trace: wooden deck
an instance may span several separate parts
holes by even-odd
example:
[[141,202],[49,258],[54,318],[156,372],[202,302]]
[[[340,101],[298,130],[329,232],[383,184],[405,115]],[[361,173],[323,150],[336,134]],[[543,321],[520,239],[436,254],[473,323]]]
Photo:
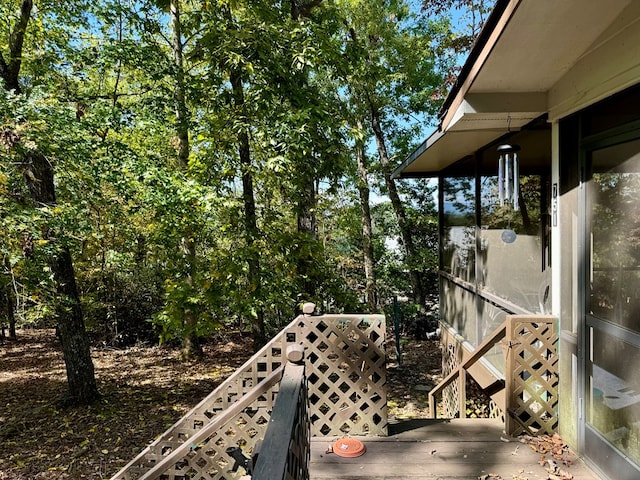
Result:
[[357,437],[366,445],[366,454],[356,458],[344,458],[328,452],[337,438],[312,438],[310,472],[310,480],[364,480],[418,479],[445,480],[461,479],[486,480],[545,480],[551,478],[582,480],[600,480],[598,476],[585,466],[583,462],[574,455],[570,466],[557,464],[570,475],[552,477],[541,462],[542,454],[534,452],[528,445],[504,435],[502,423],[489,419],[424,420],[405,421],[389,425],[389,437]]

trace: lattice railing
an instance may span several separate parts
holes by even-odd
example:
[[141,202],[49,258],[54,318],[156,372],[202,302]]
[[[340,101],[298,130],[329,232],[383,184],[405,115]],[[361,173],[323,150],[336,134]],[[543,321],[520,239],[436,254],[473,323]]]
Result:
[[318,436],[363,435],[386,435],[387,429],[385,349],[384,351],[385,328],[384,315],[365,316],[334,316],[310,317],[305,322],[304,342],[309,349],[307,357],[310,409],[310,416],[312,427],[312,435]]
[[511,316],[510,321],[507,326],[507,335],[506,368],[509,373],[506,378],[507,403],[506,430],[510,435],[523,432],[552,434],[557,430],[558,422],[556,411],[558,400],[558,377],[557,373],[558,359],[556,347],[557,337],[554,317]]
[[[463,360],[469,356],[463,346],[463,338],[447,328],[442,328],[441,340],[442,360],[442,374],[444,379],[453,372],[457,370]],[[460,382],[451,382],[448,386],[443,389],[442,394],[440,407],[442,416],[446,418],[452,418],[460,416],[460,411],[459,404],[462,393],[460,389]],[[504,419],[504,413],[500,405],[494,399],[489,399],[487,407],[488,417],[495,418]]]
[[[451,418],[464,415],[466,396],[466,378],[472,367],[480,362],[481,358],[497,344],[502,344],[506,357],[506,364],[504,376],[504,401],[501,405],[505,412],[494,402],[489,405],[492,416],[504,416],[506,432],[512,435],[525,431],[529,433],[553,433],[557,428],[557,384],[558,386],[555,317],[540,315],[508,315],[506,321],[491,334],[474,351],[466,351],[460,338],[447,329],[443,327],[442,344],[443,353],[442,362],[444,380],[430,392],[431,416],[436,416],[436,395],[442,395],[442,412],[445,417]],[[499,382],[495,382],[491,385],[494,389]]]
[[[234,461],[226,452],[228,448],[239,447],[250,456],[257,442],[264,437],[276,396],[288,345],[300,344],[304,345],[308,383],[309,413],[312,435],[386,435],[387,423],[385,352],[385,320],[383,315],[324,315],[320,316],[299,316],[225,381],[180,420],[166,431],[112,478],[112,480],[150,480],[155,477],[170,480],[184,480],[195,475],[206,480],[223,480],[240,478],[241,472],[231,472]],[[160,477],[148,475],[149,471],[156,471],[159,464],[167,467]],[[177,452],[186,452],[180,461],[171,462]]]
[[[445,378],[457,369],[463,358],[463,348],[459,339],[447,328],[441,328],[442,372],[443,378]],[[452,382],[442,391],[442,401],[441,405],[442,411],[442,415],[446,418],[455,418],[459,413],[459,382]]]

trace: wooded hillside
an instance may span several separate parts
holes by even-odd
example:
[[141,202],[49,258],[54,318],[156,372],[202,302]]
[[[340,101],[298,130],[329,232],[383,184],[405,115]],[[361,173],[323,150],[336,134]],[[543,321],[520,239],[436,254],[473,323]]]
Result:
[[115,347],[172,342],[181,345],[185,360],[202,356],[201,341],[212,334],[228,331],[249,332],[258,345],[294,317],[303,302],[316,302],[319,311],[381,311],[395,294],[414,299],[406,313],[419,326],[429,316],[424,304],[433,293],[437,259],[437,222],[433,185],[426,180],[396,184],[389,174],[423,138],[446,92],[460,50],[468,47],[451,25],[447,8],[472,6],[469,11],[485,14],[484,2],[450,1],[424,7],[402,1],[320,0],[260,1],[120,0],[4,0],[0,5],[0,257],[0,288],[2,336],[15,336],[15,326],[55,327],[65,357],[70,403],[89,404],[100,395],[90,354],[90,344]]

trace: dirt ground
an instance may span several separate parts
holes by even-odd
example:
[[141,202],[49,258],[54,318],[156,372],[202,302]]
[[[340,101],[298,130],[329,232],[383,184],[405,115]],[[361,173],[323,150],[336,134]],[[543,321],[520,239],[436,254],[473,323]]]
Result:
[[[181,362],[178,351],[165,347],[135,347],[124,350],[99,348],[92,351],[101,400],[89,407],[73,408],[62,407],[60,402],[66,391],[66,376],[61,352],[53,330],[18,330],[18,341],[0,343],[0,480],[85,479],[108,479],[130,460],[148,443],[172,425],[245,361],[251,354],[251,341],[238,335],[222,337],[205,345],[205,358],[199,362]],[[395,345],[391,335],[388,342],[388,398],[390,418],[421,417],[428,412],[428,390],[438,381],[440,369],[440,352],[437,341],[402,341],[403,361],[399,367],[395,353]]]

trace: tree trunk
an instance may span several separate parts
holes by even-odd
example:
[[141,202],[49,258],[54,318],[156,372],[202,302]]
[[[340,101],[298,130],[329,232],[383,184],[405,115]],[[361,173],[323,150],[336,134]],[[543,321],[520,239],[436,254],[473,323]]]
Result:
[[16,330],[15,309],[15,299],[13,289],[10,283],[5,286],[4,292],[5,308],[6,317],[8,322],[9,332],[9,338],[13,340],[17,338]]
[[[6,327],[4,319],[0,315],[0,343],[3,343],[6,338],[6,333],[5,331]],[[2,304],[7,305],[7,309],[5,313],[6,315],[8,312],[8,299],[6,294],[7,286],[0,291],[0,300],[4,303]],[[7,321],[8,319],[8,314],[7,316]]]
[[99,395],[95,379],[94,368],[90,354],[90,345],[85,326],[75,279],[75,274],[70,253],[68,248],[64,248],[54,259],[51,264],[59,304],[57,308],[58,312],[58,330],[64,356],[69,387],[70,403],[78,405],[87,405],[98,399]]
[[317,287],[315,277],[313,270],[313,251],[312,244],[316,242],[318,238],[317,231],[317,219],[315,214],[316,206],[316,198],[315,181],[312,174],[308,174],[307,180],[302,183],[300,194],[297,207],[297,228],[300,244],[297,256],[297,274],[302,280],[302,293],[304,297],[302,300],[309,301],[315,298]]
[[[307,166],[303,160],[300,185],[302,191],[298,192],[297,217],[297,230],[299,235],[300,246],[297,253],[297,276],[302,279],[302,301],[309,301],[315,299],[317,288],[313,267],[313,249],[308,247],[318,240],[317,229],[316,206],[317,202],[315,185],[316,181],[312,168]],[[297,21],[309,16],[313,9],[321,4],[323,0],[290,0],[290,12],[292,20]],[[299,76],[301,85],[308,80],[308,75],[305,71]],[[295,108],[295,97],[292,102]]]
[[[189,136],[189,114],[186,103],[183,58],[183,50],[180,13],[180,0],[171,0],[170,7],[172,30],[172,48],[176,70],[174,94],[176,119],[176,128],[178,151],[178,159],[182,169],[186,171],[188,164],[190,151]],[[199,339],[197,329],[199,317],[199,310],[193,305],[184,305],[182,309],[184,332],[183,330],[182,353],[183,358],[196,358],[202,356],[203,352]],[[191,290],[195,288],[195,276],[197,265],[197,249],[193,232],[187,230],[181,241],[187,269],[185,282]]]
[[[9,338],[13,340],[17,338],[16,330],[15,309],[15,301],[13,279],[13,274],[10,262],[9,257],[5,256],[3,260],[5,270],[7,272],[7,280],[2,293],[2,300],[4,301],[6,318],[8,323],[9,333]],[[5,337],[4,323],[3,325],[2,337]]]
[[[72,404],[81,405],[90,404],[99,397],[95,377],[94,368],[91,357],[89,340],[86,331],[70,252],[67,247],[62,247],[48,263],[53,276],[53,281],[56,298],[56,309],[57,325],[65,362],[69,389],[69,399]],[[51,206],[56,204],[53,167],[41,153],[33,152],[25,157],[24,173],[32,198],[36,205]],[[55,232],[48,230],[43,237],[51,242],[56,242]]]
[[178,158],[182,167],[186,169],[188,163],[190,151],[189,136],[189,114],[186,103],[185,88],[185,81],[183,61],[183,50],[180,13],[180,4],[179,0],[171,0],[170,11],[171,9],[172,35],[172,45],[174,60],[174,64],[176,68],[174,98],[175,96],[176,130],[178,141]]
[[13,29],[10,35],[9,42],[9,58],[5,60],[0,51],[0,76],[4,83],[4,88],[8,91],[12,90],[17,94],[21,94],[21,89],[19,81],[19,76],[21,65],[24,38],[33,5],[32,0],[23,0],[21,4],[20,17]]
[[412,266],[415,256],[415,250],[412,235],[406,217],[404,206],[400,198],[394,181],[391,177],[391,167],[386,146],[385,136],[380,123],[380,115],[378,110],[371,98],[367,95],[372,127],[376,140],[377,146],[386,187],[397,219],[402,239],[406,254],[406,260],[409,266],[410,276],[413,292],[414,300],[421,310],[424,311],[426,299],[423,291],[420,273]]
[[[89,342],[84,323],[71,256],[68,248],[64,247],[49,261],[56,297],[56,317],[66,368],[70,401],[75,404],[88,404],[99,398],[91,356]],[[51,206],[56,204],[53,168],[45,156],[37,152],[29,152],[23,157],[22,168],[31,196],[36,206]],[[31,0],[23,0],[21,6],[21,15],[10,36],[9,43],[9,58],[6,62],[0,53],[0,75],[7,90],[13,90],[17,93],[21,92],[19,81],[23,42],[33,4]],[[54,232],[47,231],[44,238],[56,243]]]
[[363,141],[356,141],[356,154],[358,177],[357,187],[359,192],[361,212],[363,243],[363,250],[365,277],[365,296],[367,307],[370,313],[377,311],[377,297],[376,280],[374,268],[375,263],[372,238],[372,225],[369,200],[370,194],[368,179],[368,175],[364,145]]
[[6,294],[7,300],[7,314],[9,321],[9,338],[14,340],[17,339],[16,327],[15,308],[15,298],[13,294],[13,290],[10,285],[7,290]]
[[[256,242],[259,236],[253,184],[253,178],[250,145],[246,124],[246,118],[244,90],[240,73],[237,68],[230,71],[230,82],[232,86],[234,100],[237,113],[242,116],[244,127],[238,134],[238,148],[242,171],[243,199],[244,209],[245,239],[248,250],[248,283],[251,297],[255,303],[261,302],[261,294],[262,286],[259,251]],[[254,340],[257,345],[263,345],[266,340],[266,335],[264,317],[264,310],[261,305],[256,305],[256,316],[253,320],[253,327]]]

